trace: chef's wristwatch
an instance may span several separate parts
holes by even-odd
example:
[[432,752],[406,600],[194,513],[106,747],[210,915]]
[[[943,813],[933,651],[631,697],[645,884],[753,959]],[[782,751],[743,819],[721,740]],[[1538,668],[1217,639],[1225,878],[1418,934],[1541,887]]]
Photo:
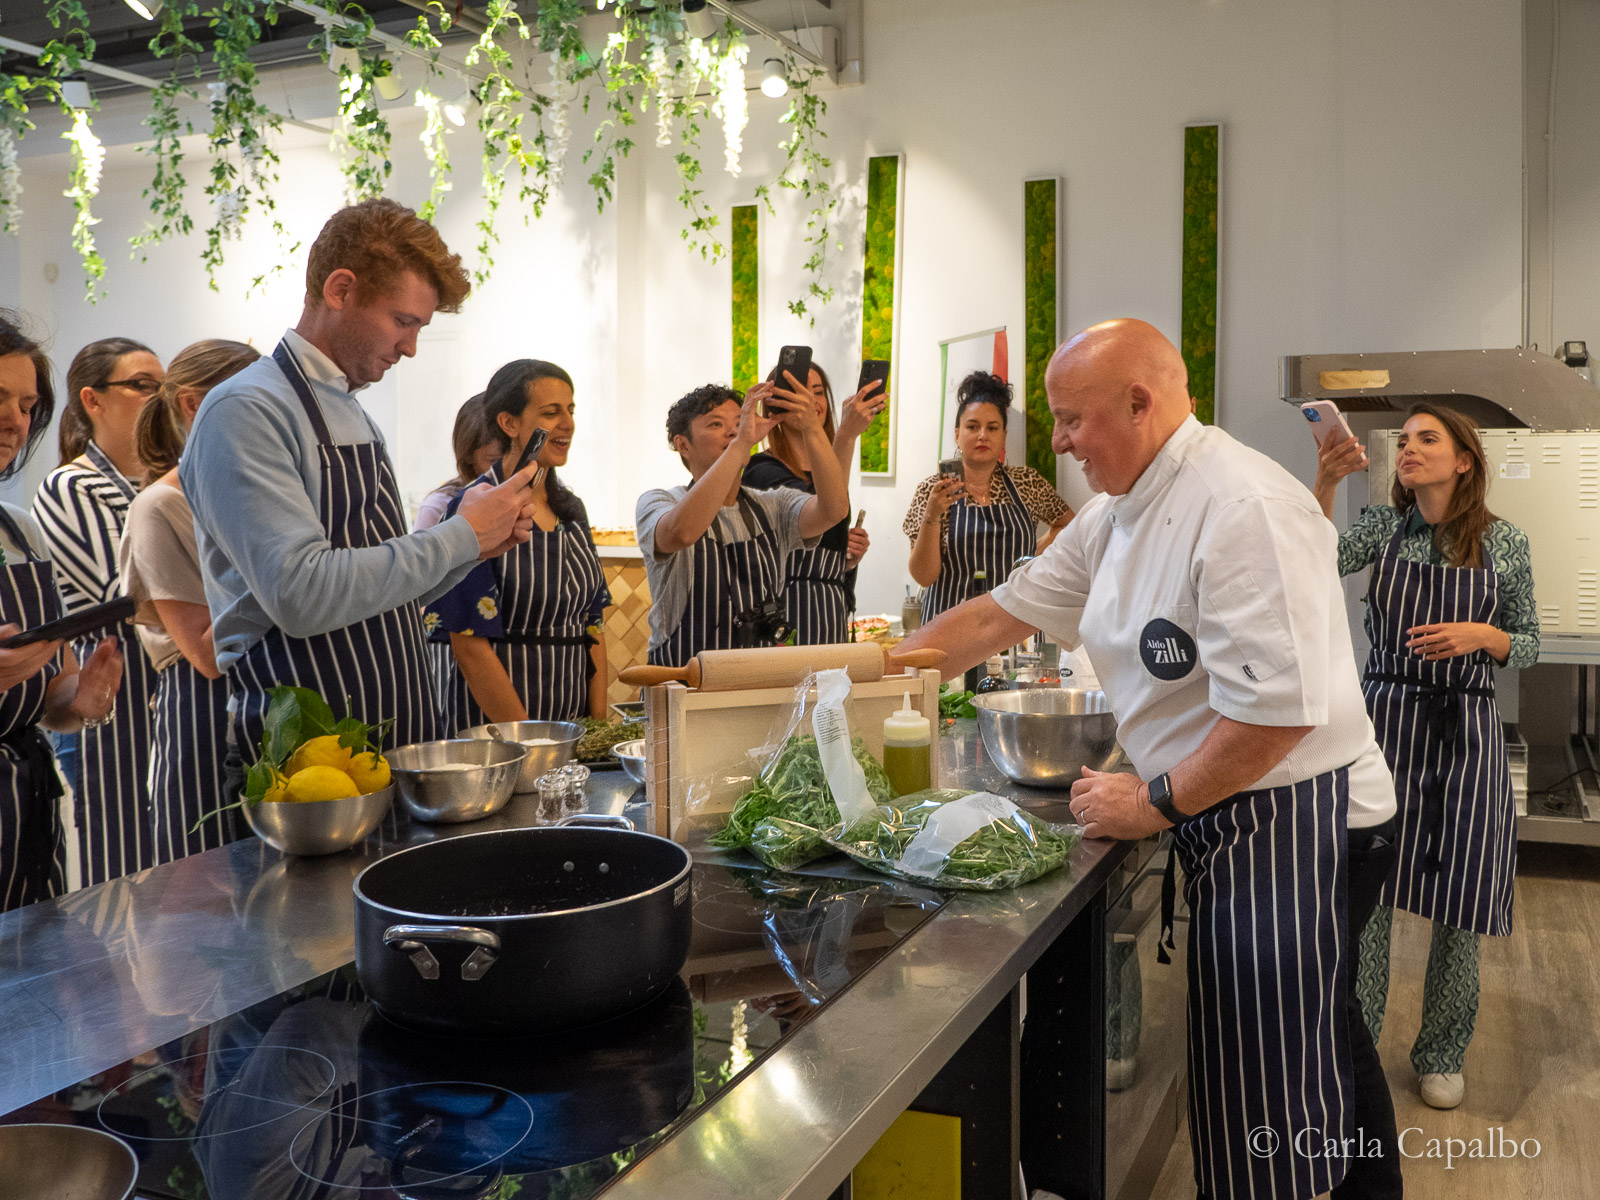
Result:
[[1170,775],[1163,774],[1147,784],[1150,803],[1175,827],[1187,821],[1188,815],[1178,810],[1173,802]]

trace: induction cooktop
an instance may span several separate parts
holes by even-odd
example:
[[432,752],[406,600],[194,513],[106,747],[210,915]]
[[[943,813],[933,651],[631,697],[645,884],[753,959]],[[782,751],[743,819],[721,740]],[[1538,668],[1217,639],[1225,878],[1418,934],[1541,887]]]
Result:
[[798,876],[725,865],[695,864],[691,954],[680,980],[645,1008],[605,1024],[546,1038],[476,1040],[438,1038],[399,1028],[380,1016],[362,994],[352,965],[322,976],[2,1117],[0,1123],[51,1121],[103,1127],[126,1140],[140,1159],[136,1196],[157,1200],[583,1200],[604,1190],[862,974],[944,903],[940,893],[890,880]]

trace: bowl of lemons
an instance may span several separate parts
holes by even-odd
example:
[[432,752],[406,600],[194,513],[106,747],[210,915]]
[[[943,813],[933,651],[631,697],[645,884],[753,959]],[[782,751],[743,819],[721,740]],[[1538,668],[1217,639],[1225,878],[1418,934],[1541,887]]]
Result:
[[305,856],[334,854],[359,844],[378,827],[391,807],[395,791],[388,762],[379,748],[383,725],[368,725],[349,717],[337,722],[320,696],[303,688],[274,688],[269,706],[260,752],[249,773],[242,805],[247,822],[258,838],[284,853]]

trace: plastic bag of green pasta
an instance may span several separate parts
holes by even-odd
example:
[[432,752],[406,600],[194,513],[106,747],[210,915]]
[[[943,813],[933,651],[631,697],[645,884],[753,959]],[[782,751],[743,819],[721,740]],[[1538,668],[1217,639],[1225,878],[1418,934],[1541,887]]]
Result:
[[1080,828],[1043,821],[998,795],[946,789],[928,789],[899,798],[827,833],[827,842],[859,863],[892,876],[935,887],[971,890],[1002,890],[1026,883],[1062,866],[1082,836]]
[[[778,750],[764,766],[734,808],[725,826],[709,839],[715,847],[748,849],[768,866],[790,870],[831,852],[822,833],[889,800],[894,793],[882,766],[860,738],[850,738],[846,707],[851,684],[845,671],[837,670],[816,673],[797,689],[797,708]],[[814,733],[794,733],[808,708]],[[816,688],[815,706],[807,704],[812,683]]]

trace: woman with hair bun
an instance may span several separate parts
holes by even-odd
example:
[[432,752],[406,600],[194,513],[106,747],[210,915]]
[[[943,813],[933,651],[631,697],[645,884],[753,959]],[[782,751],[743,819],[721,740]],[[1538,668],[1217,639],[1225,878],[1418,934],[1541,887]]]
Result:
[[155,671],[149,785],[156,862],[164,862],[228,843],[244,835],[233,812],[216,815],[196,826],[202,816],[229,802],[223,795],[223,767],[227,730],[228,685],[217,665],[191,509],[176,470],[193,417],[209,390],[260,358],[254,347],[234,341],[209,338],[186,347],[170,362],[160,393],[141,411],[136,429],[136,449],[146,468],[143,489],[130,506],[120,546],[119,563],[123,592],[140,603],[135,622],[138,637]]
[[[965,377],[958,387],[955,422],[956,446],[962,466],[960,477],[933,475],[919,483],[902,528],[912,543],[910,574],[923,588],[923,622],[1006,580],[1018,558],[1041,553],[1075,515],[1053,486],[1033,468],[1003,464],[1011,396],[1010,383],[980,370]],[[1048,527],[1041,537],[1038,526]]]
[[[111,601],[119,595],[119,545],[127,515],[145,472],[134,435],[140,413],[160,389],[165,374],[161,362],[147,346],[124,337],[91,342],[77,353],[67,371],[67,399],[59,429],[61,465],[47,476],[34,499],[33,512],[51,550],[62,599],[69,614]],[[125,676],[112,720],[78,735],[74,809],[83,885],[97,884],[156,864],[148,786],[151,736],[150,698],[155,680],[148,658],[136,650],[123,656]],[[90,653],[91,639],[78,639],[73,650],[81,658]]]
[[[20,647],[0,646],[0,912],[60,894],[64,886],[63,835],[59,802],[64,792],[41,725],[66,733],[107,719],[122,679],[122,657],[115,637],[98,642],[80,670],[74,652],[60,641],[38,642]],[[50,425],[54,404],[50,363],[39,343],[28,335],[15,315],[0,310],[0,481],[12,478],[28,460]],[[23,510],[0,503],[0,641],[63,615],[47,543],[32,518]]]
[[[460,584],[428,606],[423,623],[435,643],[448,643],[456,666],[440,680],[440,708],[451,732],[478,724],[531,720],[572,721],[584,716],[606,716],[607,667],[602,627],[604,609],[612,603],[583,502],[558,479],[554,470],[567,464],[576,425],[573,383],[565,369],[543,360],[523,359],[506,364],[495,373],[484,394],[484,415],[501,451],[500,460],[478,481],[498,485],[512,474],[531,438],[542,429],[548,437],[535,460],[543,470],[533,487],[534,523],[530,540],[492,561],[481,563]],[[460,498],[451,502],[447,515],[453,514]]]
[[[1398,807],[1397,864],[1361,937],[1357,989],[1374,1041],[1381,1031],[1388,990],[1392,909],[1397,906],[1433,922],[1419,1031],[1411,1052],[1423,1100],[1434,1108],[1454,1108],[1464,1095],[1463,1067],[1478,1008],[1479,939],[1511,933],[1516,850],[1515,813],[1504,737],[1494,691],[1494,666],[1525,667],[1538,660],[1540,638],[1527,535],[1486,508],[1489,468],[1477,431],[1461,413],[1431,404],[1414,404],[1399,435],[1391,505],[1372,505],[1338,541],[1338,569],[1343,576],[1372,565],[1365,624],[1372,646],[1362,682],[1369,713],[1394,777]],[[1320,451],[1314,492],[1330,520],[1338,481],[1366,465],[1361,445],[1353,438],[1326,441]]]

